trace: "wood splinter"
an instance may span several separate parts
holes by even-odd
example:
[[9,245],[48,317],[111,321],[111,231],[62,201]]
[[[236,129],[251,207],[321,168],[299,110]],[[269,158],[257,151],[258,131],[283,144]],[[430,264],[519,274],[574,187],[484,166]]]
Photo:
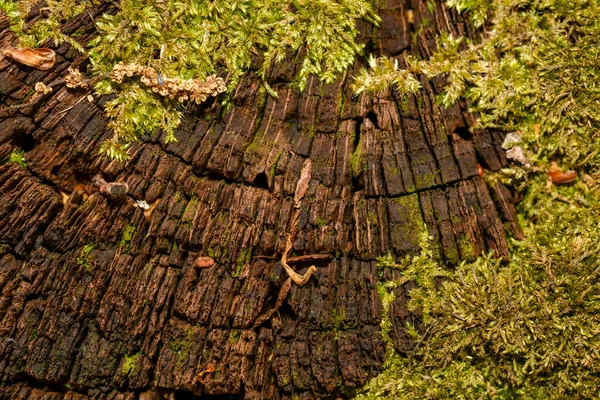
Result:
[[287,234],[286,249],[282,256],[281,263],[290,278],[298,285],[302,286],[306,284],[310,279],[312,275],[317,269],[314,265],[310,266],[307,272],[303,275],[296,273],[287,263],[287,253],[291,250],[292,246],[291,234]]

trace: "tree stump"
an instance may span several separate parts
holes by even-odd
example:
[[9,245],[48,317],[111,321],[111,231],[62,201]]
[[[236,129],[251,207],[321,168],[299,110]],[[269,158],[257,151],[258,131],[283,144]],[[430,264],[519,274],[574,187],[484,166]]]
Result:
[[[446,109],[435,104],[444,82],[422,80],[423,91],[403,99],[390,91],[377,96],[352,96],[352,70],[337,82],[325,85],[314,77],[301,93],[287,85],[299,66],[290,61],[271,69],[268,80],[280,96],[270,98],[250,72],[232,96],[232,107],[223,113],[218,106],[194,108],[176,135],[180,142],[164,145],[158,133],[133,148],[127,164],[98,159],[98,146],[110,136],[102,110],[108,96],[80,101],[85,92],[59,85],[39,102],[21,107],[37,81],[50,85],[64,77],[69,66],[85,70],[86,60],[65,45],[56,49],[56,66],[45,72],[3,60],[0,64],[0,160],[14,149],[24,150],[27,166],[0,164],[0,397],[26,399],[87,399],[188,398],[205,395],[231,395],[251,399],[331,398],[349,395],[381,371],[386,352],[379,327],[383,311],[377,291],[378,280],[399,273],[386,268],[379,275],[376,258],[390,253],[397,258],[419,253],[419,236],[425,225],[437,254],[449,267],[488,250],[507,256],[507,231],[520,236],[511,192],[500,183],[490,188],[478,172],[478,164],[493,172],[508,164],[501,146],[504,134],[496,131],[468,132],[473,119],[462,103]],[[383,20],[379,29],[362,23],[360,39],[371,53],[390,55],[402,62],[406,53],[427,58],[435,48],[435,36],[444,30],[476,40],[478,35],[464,18],[438,2],[430,9],[426,0],[389,1],[378,11]],[[280,263],[289,231],[296,229],[291,256],[330,254],[293,267],[301,274],[313,263],[318,269],[305,286],[293,285],[276,313],[255,326],[275,305],[287,277]],[[392,338],[397,351],[410,352],[411,344],[404,322],[419,320],[407,310],[405,288],[400,288],[390,311],[393,323]],[[89,15],[97,16],[108,7],[106,3],[64,24],[64,33],[84,32],[84,43],[96,35]],[[109,199],[90,183],[99,172],[109,182],[125,182],[130,190],[123,198]],[[312,162],[311,178],[294,215],[297,184],[306,159]],[[197,257],[210,257],[215,263],[209,268],[196,268]],[[9,29],[0,32],[0,46],[13,43]],[[135,203],[142,200],[152,207],[147,212]],[[365,61],[357,60],[354,73]]]

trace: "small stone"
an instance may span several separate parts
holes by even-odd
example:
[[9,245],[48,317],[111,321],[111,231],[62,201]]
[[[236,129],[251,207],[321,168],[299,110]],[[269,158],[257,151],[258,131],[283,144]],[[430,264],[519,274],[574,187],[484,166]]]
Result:
[[208,268],[214,265],[216,263],[215,262],[212,258],[208,257],[198,257],[195,261],[195,267],[200,269],[204,268]]
[[123,197],[127,194],[129,189],[127,183],[116,182],[112,182],[102,185],[100,188],[100,192],[105,195],[109,198],[114,200]]

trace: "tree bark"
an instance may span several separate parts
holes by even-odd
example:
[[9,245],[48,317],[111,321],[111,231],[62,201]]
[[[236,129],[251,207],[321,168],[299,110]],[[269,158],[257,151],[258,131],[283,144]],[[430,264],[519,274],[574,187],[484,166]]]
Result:
[[[400,272],[388,268],[378,272],[376,258],[389,253],[398,258],[419,253],[419,236],[425,224],[437,255],[449,266],[489,250],[507,257],[507,232],[520,236],[511,192],[500,183],[490,188],[478,172],[477,163],[493,172],[507,165],[500,131],[467,132],[473,120],[462,103],[445,109],[434,102],[444,82],[423,80],[423,91],[405,99],[392,94],[352,96],[352,71],[328,86],[313,77],[303,93],[287,87],[299,65],[290,61],[273,68],[268,79],[280,96],[269,97],[250,73],[233,95],[232,108],[198,107],[176,134],[179,143],[164,145],[158,134],[135,146],[126,165],[97,158],[98,146],[110,136],[102,109],[108,97],[87,101],[84,93],[58,84],[69,66],[85,69],[86,60],[66,45],[57,48],[57,63],[50,71],[39,71],[4,60],[0,64],[0,159],[6,159],[13,148],[26,151],[27,167],[5,162],[0,167],[0,397],[27,399],[114,399],[191,398],[195,395],[232,395],[252,399],[346,397],[382,370],[386,352],[379,326],[383,314],[376,283]],[[464,18],[437,1],[431,10],[425,0],[389,0],[379,11],[383,21],[379,29],[362,23],[360,39],[371,53],[391,55],[403,62],[405,53],[428,57],[435,48],[435,36],[444,30],[476,40],[478,35]],[[419,322],[407,309],[406,288],[399,288],[391,308],[393,344],[399,352],[410,352],[411,343],[404,329],[406,321]],[[301,274],[313,263],[318,269],[305,286],[290,284],[280,262],[288,233],[295,232],[291,256],[322,254],[290,265]],[[90,183],[98,172],[108,181],[128,183],[127,197],[111,201]],[[85,13],[62,26],[65,33],[84,32],[84,42],[96,35],[89,14]],[[21,107],[37,82],[57,85],[52,93],[33,104]],[[198,256],[211,257],[216,264],[203,268],[194,266]],[[9,29],[0,32],[1,47],[14,42]],[[134,203],[144,199],[153,208],[145,212]],[[95,17],[108,8],[106,4],[89,11]],[[298,185],[304,167],[305,189]],[[357,59],[354,72],[363,64]]]

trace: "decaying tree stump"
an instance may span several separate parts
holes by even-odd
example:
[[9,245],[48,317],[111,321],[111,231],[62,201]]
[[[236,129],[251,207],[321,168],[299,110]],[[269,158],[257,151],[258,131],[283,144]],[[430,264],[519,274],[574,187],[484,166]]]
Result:
[[[501,145],[503,133],[491,131],[467,133],[473,119],[462,104],[444,110],[434,102],[444,83],[424,81],[421,94],[404,99],[391,94],[353,97],[351,72],[330,86],[312,79],[303,93],[287,87],[298,65],[283,63],[271,71],[269,80],[279,93],[278,99],[267,96],[256,79],[247,76],[233,96],[233,106],[227,111],[207,106],[194,110],[178,133],[179,143],[164,145],[158,134],[133,149],[129,163],[119,164],[97,158],[98,145],[110,136],[101,110],[108,97],[80,101],[87,92],[59,86],[37,103],[22,107],[37,82],[56,83],[70,66],[85,69],[85,59],[65,45],[58,48],[55,68],[45,72],[3,60],[0,65],[0,159],[6,159],[13,149],[25,150],[26,168],[14,163],[0,164],[0,398],[80,399],[189,398],[195,395],[227,394],[247,398],[312,398],[346,396],[382,370],[385,352],[379,326],[383,312],[376,288],[379,279],[376,258],[389,253],[397,257],[419,253],[418,237],[425,223],[441,259],[450,266],[489,249],[507,255],[506,231],[520,236],[510,192],[500,183],[491,189],[478,173],[477,163],[494,172],[507,164]],[[404,52],[428,57],[435,46],[435,36],[443,30],[477,39],[468,22],[438,2],[431,12],[425,0],[389,1],[379,12],[384,21],[377,30],[363,23],[361,37],[370,52],[403,58]],[[291,266],[301,274],[313,263],[318,269],[306,285],[281,288],[288,278],[279,262],[294,224],[293,256],[328,254]],[[404,353],[412,348],[403,324],[416,318],[407,311],[405,294],[401,288],[391,310],[396,349]],[[123,199],[110,200],[90,183],[99,172],[107,182],[125,182],[130,190]],[[66,23],[64,32],[84,32],[84,42],[95,35],[90,15],[99,16],[105,5]],[[297,196],[298,181],[306,160],[311,159],[310,179],[304,196]],[[283,289],[289,290],[277,311],[268,316]],[[1,46],[12,43],[11,33],[5,28],[0,35]],[[201,268],[195,267],[197,257],[210,257],[215,265],[203,259]],[[151,210],[139,207],[135,201],[146,201]],[[294,222],[295,199],[300,213]],[[383,277],[398,273],[384,269]]]

